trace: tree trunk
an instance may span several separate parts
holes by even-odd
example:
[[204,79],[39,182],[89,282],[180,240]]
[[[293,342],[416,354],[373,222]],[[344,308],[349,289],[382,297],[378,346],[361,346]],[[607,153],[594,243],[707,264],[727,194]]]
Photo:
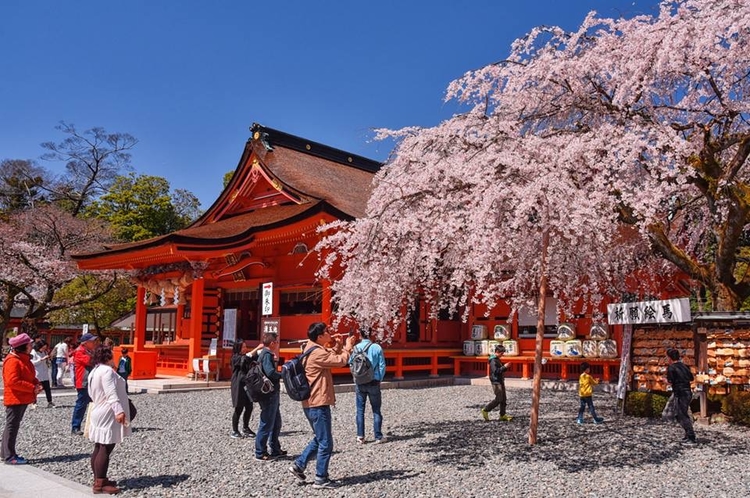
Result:
[[733,289],[726,285],[718,282],[715,287],[715,291],[713,294],[713,311],[736,311],[740,309],[741,303],[741,299]]
[[538,311],[537,331],[536,336],[534,369],[532,391],[532,400],[529,433],[529,444],[534,445],[537,440],[537,431],[541,389],[542,361],[545,318],[546,299],[547,287],[547,255],[549,239],[548,231],[545,229],[542,234],[541,260],[541,274],[539,288]]

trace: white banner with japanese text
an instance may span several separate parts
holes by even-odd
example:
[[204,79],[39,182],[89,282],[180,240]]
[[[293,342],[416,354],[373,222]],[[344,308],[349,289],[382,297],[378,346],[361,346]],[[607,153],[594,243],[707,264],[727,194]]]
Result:
[[647,301],[627,303],[614,303],[608,305],[608,323],[612,325],[640,324],[675,323],[688,322],[692,320],[690,308],[689,298],[677,298],[667,300]]

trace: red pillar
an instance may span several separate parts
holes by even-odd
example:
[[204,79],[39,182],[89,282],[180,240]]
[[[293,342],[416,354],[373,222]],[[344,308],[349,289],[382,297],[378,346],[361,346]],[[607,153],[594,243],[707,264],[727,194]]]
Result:
[[205,281],[202,277],[192,282],[190,312],[190,324],[189,328],[190,334],[189,344],[188,361],[192,362],[192,359],[202,356],[201,344],[202,332],[202,319],[204,303],[204,295]]
[[138,285],[136,299],[135,322],[135,333],[133,341],[133,347],[134,351],[144,351],[146,329],[147,313],[147,307],[145,303],[145,299],[146,291],[144,287]]

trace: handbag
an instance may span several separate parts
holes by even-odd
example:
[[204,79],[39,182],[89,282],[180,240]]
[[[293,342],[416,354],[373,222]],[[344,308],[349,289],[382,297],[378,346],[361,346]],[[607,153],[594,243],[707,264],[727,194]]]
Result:
[[677,418],[677,402],[674,394],[672,394],[668,400],[663,410],[662,415],[662,420],[669,422],[675,422]]
[[130,398],[128,398],[129,408],[130,417],[130,421],[134,420],[137,414],[137,409],[136,407]]

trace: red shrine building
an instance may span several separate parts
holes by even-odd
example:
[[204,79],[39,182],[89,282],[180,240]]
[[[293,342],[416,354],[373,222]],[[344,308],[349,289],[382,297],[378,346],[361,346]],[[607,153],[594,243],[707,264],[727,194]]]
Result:
[[[236,338],[257,342],[264,330],[276,330],[280,336],[282,358],[300,351],[297,342],[305,339],[309,324],[316,321],[331,323],[333,315],[330,284],[315,277],[321,260],[312,250],[323,235],[317,229],[335,220],[352,220],[364,214],[373,177],[383,164],[350,153],[266,127],[254,124],[231,181],[204,215],[187,228],[148,240],[108,246],[102,250],[73,256],[82,270],[120,269],[131,272],[137,285],[137,302],[132,333],[134,368],[132,378],[152,378],[158,375],[185,375],[193,372],[196,359],[209,359],[217,377],[229,378],[231,347]],[[433,376],[461,373],[461,369],[485,372],[487,359],[465,357],[463,345],[474,337],[476,330],[492,331],[502,324],[518,345],[518,359],[511,374],[529,377],[537,317],[520,314],[509,320],[510,308],[501,304],[489,312],[479,304],[471,307],[468,324],[444,312],[432,318],[423,301],[412,313],[408,322],[395,331],[392,343],[385,345],[389,374],[401,379],[405,372],[416,371]],[[556,320],[554,299],[549,299],[545,351],[555,337]],[[567,377],[567,364],[551,363],[544,366],[546,376]],[[571,317],[582,336],[592,327],[590,314]],[[617,369],[617,359],[602,363],[607,380],[610,367]],[[619,331],[612,336],[618,342]]]

